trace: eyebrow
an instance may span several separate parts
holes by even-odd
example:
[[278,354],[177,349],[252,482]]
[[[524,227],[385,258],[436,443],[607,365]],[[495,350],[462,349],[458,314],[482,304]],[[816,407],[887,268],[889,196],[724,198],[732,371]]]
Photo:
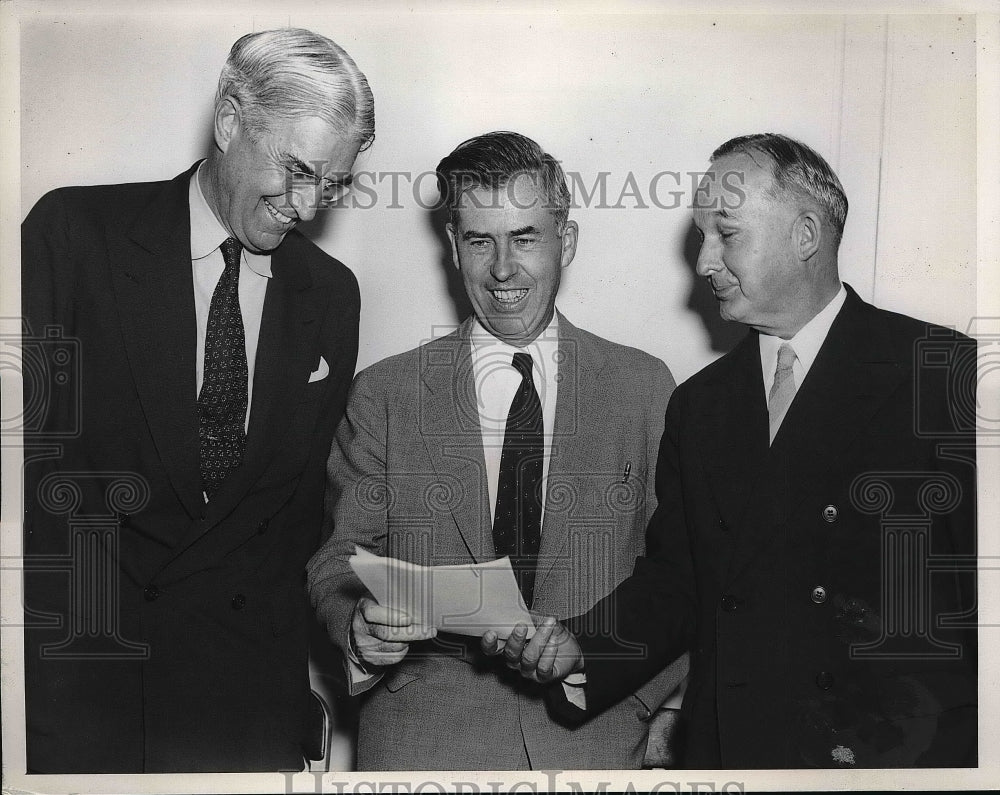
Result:
[[328,178],[321,178],[309,164],[300,158],[290,153],[284,152],[280,155],[289,166],[296,170],[307,174],[315,179],[321,179],[334,184],[345,185],[351,184],[353,180],[353,174],[349,173],[343,180],[332,180]]
[[[538,229],[532,225],[529,225],[524,227],[512,230],[506,233],[508,237],[516,237],[524,235],[534,234],[538,234]],[[462,240],[468,240],[476,238],[485,238],[493,236],[489,233],[473,230],[467,230],[462,235]]]

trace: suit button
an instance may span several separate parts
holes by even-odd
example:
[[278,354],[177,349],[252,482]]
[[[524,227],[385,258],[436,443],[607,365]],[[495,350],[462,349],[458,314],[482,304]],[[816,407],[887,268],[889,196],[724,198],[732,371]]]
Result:
[[269,520],[265,519],[260,521],[257,527],[257,534],[263,534],[267,531],[268,527],[268,521]]
[[231,601],[231,605],[234,610],[240,610],[244,608],[246,604],[246,599],[245,595],[241,594],[236,594]]
[[147,602],[152,602],[158,599],[160,595],[160,591],[156,585],[149,585],[144,589],[143,594],[144,597]]
[[824,671],[816,675],[816,683],[819,688],[823,690],[829,690],[833,687],[834,681],[834,677],[832,673]]
[[721,600],[721,606],[724,611],[729,612],[735,612],[737,608],[738,602],[737,598],[733,595],[729,594],[724,594]]
[[130,514],[125,512],[118,512],[116,515],[116,520],[120,528],[128,528],[130,525]]
[[831,523],[835,522],[837,520],[839,513],[835,505],[827,505],[822,512],[823,518],[826,522]]
[[822,586],[816,586],[812,589],[811,596],[812,601],[817,604],[821,604],[825,602],[827,598],[827,590]]

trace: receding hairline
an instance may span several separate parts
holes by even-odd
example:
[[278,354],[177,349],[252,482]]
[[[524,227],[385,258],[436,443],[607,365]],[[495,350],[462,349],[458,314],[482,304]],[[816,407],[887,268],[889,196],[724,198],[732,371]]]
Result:
[[[821,202],[806,191],[797,188],[793,185],[782,185],[778,176],[778,161],[767,151],[751,145],[747,147],[712,155],[709,162],[714,166],[728,158],[745,157],[753,163],[758,173],[767,174],[768,182],[761,186],[761,194],[777,202],[791,203],[793,200],[799,208],[805,209],[818,210],[825,219],[827,213]],[[730,169],[723,173],[741,173],[745,176],[750,170]],[[719,216],[726,217],[727,213],[723,210],[718,212]],[[745,178],[741,186],[747,185]]]

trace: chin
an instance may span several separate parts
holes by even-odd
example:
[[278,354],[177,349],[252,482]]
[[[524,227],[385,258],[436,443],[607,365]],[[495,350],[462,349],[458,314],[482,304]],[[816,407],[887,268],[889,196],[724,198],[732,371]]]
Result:
[[721,302],[719,308],[719,313],[722,320],[733,322],[746,322],[745,313],[740,311],[740,307],[732,306],[730,302]]

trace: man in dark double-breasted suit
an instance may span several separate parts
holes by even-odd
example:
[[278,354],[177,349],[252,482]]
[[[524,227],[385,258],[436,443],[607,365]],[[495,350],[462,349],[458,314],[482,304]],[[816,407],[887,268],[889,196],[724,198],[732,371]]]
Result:
[[737,348],[678,387],[670,400],[657,467],[658,508],[649,526],[648,551],[629,579],[583,620],[548,621],[527,645],[518,633],[502,653],[527,676],[546,682],[573,673],[586,676],[584,708],[567,703],[560,687],[549,688],[551,704],[568,721],[589,719],[614,703],[679,649],[691,648],[691,680],[681,712],[685,737],[682,765],[705,768],[968,766],[976,765],[975,426],[976,343],[961,334],[870,306],[838,278],[836,253],[848,206],[838,179],[819,154],[784,135],[764,134],[733,139],[718,149],[695,200],[694,222],[703,239],[696,270],[710,282],[722,315],[753,329]]
[[25,662],[28,771],[38,773],[301,770],[310,714],[304,567],[320,535],[324,464],[356,363],[360,294],[353,274],[294,229],[346,185],[357,154],[373,137],[373,101],[364,77],[341,47],[308,31],[291,29],[247,35],[235,43],[221,77],[214,115],[214,147],[208,158],[169,182],[56,189],[41,199],[23,223],[22,290],[25,322]]

